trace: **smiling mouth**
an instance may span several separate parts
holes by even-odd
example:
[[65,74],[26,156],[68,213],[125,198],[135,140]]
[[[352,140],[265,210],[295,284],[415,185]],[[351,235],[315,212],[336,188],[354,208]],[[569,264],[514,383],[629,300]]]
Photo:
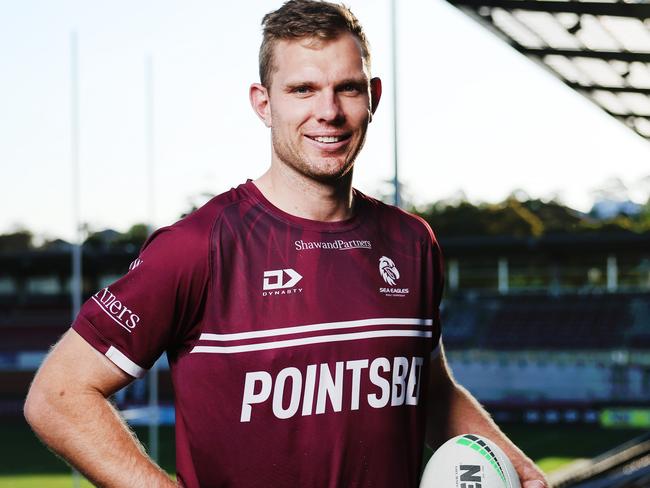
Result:
[[311,136],[307,135],[308,138],[317,142],[322,143],[331,144],[340,142],[346,140],[350,138],[350,134],[342,134],[344,135],[326,136]]

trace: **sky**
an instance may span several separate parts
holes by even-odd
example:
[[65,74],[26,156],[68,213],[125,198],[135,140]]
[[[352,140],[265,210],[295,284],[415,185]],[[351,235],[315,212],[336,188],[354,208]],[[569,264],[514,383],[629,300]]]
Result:
[[[260,18],[282,2],[255,0],[237,2],[150,0],[133,1],[63,0],[0,0],[0,233],[26,227],[42,238],[74,236],[71,152],[71,33],[76,32],[79,57],[79,106],[80,216],[92,231],[110,227],[124,231],[134,223],[152,220],[154,227],[171,224],[193,205],[262,174],[270,162],[270,134],[249,107],[248,86],[257,80],[257,53],[261,39]],[[368,140],[355,165],[355,187],[373,196],[388,194],[393,173],[392,120],[398,115],[400,176],[408,200],[420,205],[464,195],[472,201],[499,201],[519,188],[533,197],[558,199],[578,209],[589,210],[596,190],[613,178],[622,179],[636,201],[646,201],[649,189],[641,181],[650,174],[650,144],[442,0],[399,0],[397,15],[398,49],[397,80],[392,80],[389,0],[348,0],[349,5],[365,27],[373,51],[373,74],[382,78],[385,93],[368,133]],[[148,210],[145,64],[150,58],[153,68],[154,212]],[[397,81],[398,108],[395,112],[390,92]]]

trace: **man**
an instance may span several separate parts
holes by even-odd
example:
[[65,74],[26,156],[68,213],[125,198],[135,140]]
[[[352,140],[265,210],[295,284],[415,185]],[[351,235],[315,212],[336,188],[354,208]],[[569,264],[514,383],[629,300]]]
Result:
[[177,224],[154,233],[125,277],[91,297],[69,331],[52,351],[35,378],[25,406],[26,417],[43,441],[101,486],[174,486],[167,476],[146,456],[106,398],[146,371],[163,351],[167,351],[176,395],[177,468],[181,487],[417,486],[426,426],[428,442],[434,447],[453,435],[470,432],[483,434],[500,444],[511,457],[527,488],[544,487],[542,473],[496,427],[479,405],[449,377],[439,337],[438,307],[442,288],[441,254],[432,233],[423,221],[365,196],[351,187],[354,160],[364,143],[367,127],[381,97],[381,80],[370,77],[370,56],[367,40],[356,18],[343,6],[306,0],[294,0],[264,17],[264,38],[260,52],[260,82],[251,86],[250,99],[255,112],[272,131],[271,166],[263,176],[219,196]]

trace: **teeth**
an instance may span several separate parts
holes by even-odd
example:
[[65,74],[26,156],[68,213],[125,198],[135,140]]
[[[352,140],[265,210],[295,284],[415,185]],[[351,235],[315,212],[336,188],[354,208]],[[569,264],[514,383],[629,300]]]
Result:
[[317,136],[313,138],[318,142],[327,143],[333,143],[338,142],[342,139],[341,138],[336,136]]

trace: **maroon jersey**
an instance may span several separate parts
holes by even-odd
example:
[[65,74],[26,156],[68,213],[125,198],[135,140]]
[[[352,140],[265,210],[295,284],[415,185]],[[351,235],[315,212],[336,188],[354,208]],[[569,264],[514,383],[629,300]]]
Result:
[[124,278],[96,293],[83,307],[73,327],[82,337],[131,376],[141,376],[167,350],[175,392],[177,468],[179,481],[186,487],[366,487],[417,487],[423,449],[429,360],[437,350],[440,333],[438,310],[442,285],[441,255],[433,234],[425,221],[354,191],[355,216],[341,222],[319,222],[293,217],[270,204],[251,181],[219,196],[178,223],[155,232]]

